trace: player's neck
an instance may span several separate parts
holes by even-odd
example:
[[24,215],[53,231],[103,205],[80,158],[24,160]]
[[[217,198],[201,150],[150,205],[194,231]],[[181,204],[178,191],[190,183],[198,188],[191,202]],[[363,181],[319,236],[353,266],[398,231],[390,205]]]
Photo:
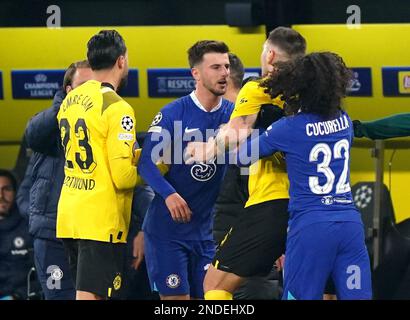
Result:
[[233,102],[231,103],[235,103],[236,99],[237,96],[240,90],[239,89],[235,89],[229,90],[229,88],[223,97],[227,100]]
[[97,71],[93,71],[94,77],[94,79],[100,82],[103,82],[111,84],[114,88],[114,89],[116,92],[119,85],[119,81],[117,76],[110,70],[99,70]]
[[195,94],[198,100],[203,107],[209,112],[218,105],[219,101],[220,103],[221,96],[217,96],[212,93],[208,90],[204,89],[206,88],[197,87],[195,91]]

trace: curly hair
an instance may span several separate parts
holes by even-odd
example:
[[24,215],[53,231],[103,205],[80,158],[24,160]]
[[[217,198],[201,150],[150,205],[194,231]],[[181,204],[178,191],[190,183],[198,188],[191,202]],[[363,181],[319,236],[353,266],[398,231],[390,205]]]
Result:
[[275,71],[261,82],[260,86],[266,88],[264,91],[274,97],[281,95],[288,112],[295,113],[299,111],[321,115],[324,119],[331,119],[338,115],[342,108],[341,103],[342,98],[346,95],[347,88],[352,77],[352,73],[346,66],[342,58],[337,54],[330,52],[321,52],[319,53],[312,53],[294,60],[285,62],[278,62],[274,64]]

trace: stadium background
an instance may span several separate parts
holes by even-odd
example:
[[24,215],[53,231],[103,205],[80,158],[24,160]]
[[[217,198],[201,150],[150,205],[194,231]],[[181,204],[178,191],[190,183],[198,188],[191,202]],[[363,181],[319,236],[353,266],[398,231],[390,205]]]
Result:
[[[397,22],[405,22],[410,10],[404,1],[356,1],[362,12],[362,25],[360,29],[349,30],[345,24],[348,15],[345,11],[350,1],[334,1],[332,7],[324,0],[298,1],[253,1],[256,7],[262,4],[268,9],[259,17],[253,16],[252,26],[234,27],[226,25],[224,7],[226,1],[189,1],[173,1],[172,5],[166,1],[100,1],[97,9],[95,1],[69,1],[61,3],[63,29],[52,30],[45,27],[47,2],[39,1],[5,1],[0,16],[0,38],[0,68],[3,84],[3,98],[0,102],[0,168],[13,168],[16,159],[20,141],[26,124],[31,116],[50,105],[52,100],[12,99],[11,70],[64,69],[73,61],[85,59],[86,41],[100,29],[115,27],[124,36],[129,50],[130,67],[139,69],[139,98],[126,98],[136,111],[138,131],[144,131],[157,111],[173,98],[148,98],[147,68],[187,68],[186,49],[199,39],[219,39],[225,41],[233,52],[239,55],[247,68],[258,67],[261,48],[267,31],[280,24],[292,25],[306,37],[309,51],[328,50],[341,54],[349,66],[371,68],[372,97],[350,97],[346,99],[347,110],[353,119],[369,120],[397,113],[410,111],[409,97],[384,97],[383,92],[382,67],[409,67],[410,43],[407,38],[410,31],[410,25]],[[392,167],[392,196],[397,222],[410,217],[410,203],[408,199],[408,182],[410,178],[410,150],[397,150]],[[354,148],[352,154],[352,182],[374,180],[374,166],[369,149]],[[385,182],[388,181],[388,161],[385,161]],[[386,150],[385,159],[389,159],[393,151]],[[244,3],[252,1],[233,1]]]

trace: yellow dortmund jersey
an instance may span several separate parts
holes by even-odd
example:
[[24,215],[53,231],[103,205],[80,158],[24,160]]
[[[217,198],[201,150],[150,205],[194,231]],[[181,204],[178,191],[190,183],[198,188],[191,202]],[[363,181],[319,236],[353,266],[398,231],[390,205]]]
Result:
[[63,102],[57,115],[66,159],[65,168],[65,177],[58,206],[57,225],[57,237],[64,238],[84,239],[108,242],[126,242],[130,219],[133,190],[137,179],[136,167],[132,165],[132,151],[135,140],[135,120],[133,108],[116,94],[110,85],[106,85],[97,81],[91,80],[78,87],[69,93]]
[[[249,196],[245,206],[246,207],[271,200],[289,198],[288,190],[289,184],[286,168],[286,164],[281,153],[277,153],[272,156],[264,158],[251,165],[250,169],[248,186]],[[262,104],[273,104],[283,108],[283,101],[278,97],[272,99],[269,94],[265,93],[263,88],[259,87],[259,81],[248,81],[239,92],[235,105],[235,108],[231,116],[231,119],[242,116],[256,114],[260,111]]]

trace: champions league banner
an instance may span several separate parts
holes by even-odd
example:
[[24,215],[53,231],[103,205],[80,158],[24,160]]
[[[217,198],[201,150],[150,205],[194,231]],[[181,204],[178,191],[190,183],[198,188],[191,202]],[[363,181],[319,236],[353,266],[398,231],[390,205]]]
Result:
[[195,88],[195,81],[192,76],[190,68],[180,68],[176,69],[147,69],[148,81],[148,96],[151,97],[163,98],[168,97],[181,97],[190,94]]
[[[148,96],[151,97],[163,98],[167,97],[181,97],[190,94],[195,88],[195,81],[192,76],[190,68],[167,68],[163,69],[147,69],[148,77]],[[259,77],[261,73],[260,68],[247,68],[245,71],[244,79],[251,76],[255,77]]]
[[[15,70],[11,72],[12,84],[13,99],[53,99],[56,92],[58,90],[62,87],[65,70]],[[119,94],[123,97],[139,97],[139,76],[138,69],[129,69],[128,82],[127,86],[122,89]]]
[[52,99],[58,89],[62,87],[65,70],[15,70],[11,71],[12,85],[12,93],[13,99]]

